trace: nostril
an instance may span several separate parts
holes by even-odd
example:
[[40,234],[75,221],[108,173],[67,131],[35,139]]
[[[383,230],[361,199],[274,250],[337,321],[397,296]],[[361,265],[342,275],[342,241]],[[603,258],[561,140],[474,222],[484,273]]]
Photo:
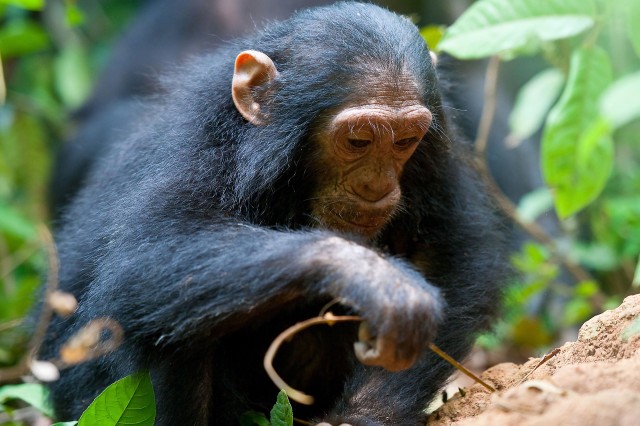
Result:
[[371,202],[376,202],[381,200],[385,198],[391,194],[397,187],[393,184],[377,185],[365,184],[361,185],[361,186],[353,188],[356,195],[366,201]]

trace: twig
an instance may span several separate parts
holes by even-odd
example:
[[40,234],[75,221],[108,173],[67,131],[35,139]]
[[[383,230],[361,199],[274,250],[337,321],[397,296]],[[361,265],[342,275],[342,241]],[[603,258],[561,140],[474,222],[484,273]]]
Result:
[[485,382],[461,364],[444,352],[434,344],[430,342],[429,348],[438,355],[457,369],[478,383],[484,387],[492,393],[497,390]]
[[486,151],[488,144],[490,132],[495,115],[497,100],[497,85],[500,59],[497,55],[490,59],[486,73],[484,89],[485,102],[477,132],[476,139],[474,143],[476,156],[476,165],[485,183],[502,211],[515,223],[535,239],[549,248],[553,259],[564,266],[569,273],[578,281],[585,281],[592,280],[591,275],[583,268],[571,260],[560,252],[555,241],[544,229],[534,222],[525,222],[518,215],[516,206],[504,193],[496,183],[488,167],[486,159]]
[[560,351],[561,350],[560,348],[556,348],[542,358],[537,365],[522,378],[518,384],[519,385],[523,383],[527,378],[541,366],[557,355]]
[[29,348],[23,357],[15,366],[0,370],[0,383],[13,382],[29,372],[29,366],[31,361],[37,353],[44,339],[47,329],[52,317],[53,311],[47,301],[49,297],[58,287],[58,278],[59,266],[56,247],[51,234],[47,227],[43,225],[38,225],[38,231],[39,235],[47,254],[49,268],[48,272],[47,285],[42,304],[40,316],[36,325],[36,329],[29,343]]
[[[275,370],[273,366],[273,360],[277,352],[284,341],[289,340],[299,332],[314,325],[321,324],[332,325],[337,322],[358,321],[362,321],[362,317],[358,316],[335,316],[329,312],[320,317],[315,317],[295,324],[278,335],[271,344],[265,355],[263,363],[265,369],[270,378],[279,389],[284,389],[290,399],[306,405],[312,405],[315,398],[303,392],[293,388],[284,381]],[[428,347],[435,353],[456,368],[486,388],[491,392],[495,392],[495,389],[489,385],[431,342]]]
[[0,332],[1,332],[17,327],[23,323],[23,319],[19,318],[14,320],[8,321],[4,323],[0,324]]

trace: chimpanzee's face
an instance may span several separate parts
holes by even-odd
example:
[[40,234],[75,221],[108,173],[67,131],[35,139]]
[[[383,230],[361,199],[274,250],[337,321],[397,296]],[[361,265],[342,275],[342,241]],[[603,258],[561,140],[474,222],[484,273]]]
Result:
[[322,227],[359,234],[369,238],[375,236],[390,219],[400,205],[401,196],[400,179],[404,167],[429,129],[432,113],[419,101],[415,87],[410,80],[389,83],[381,82],[369,87],[363,101],[341,108],[321,124],[313,139],[318,146],[316,163],[316,190],[311,201],[312,214]]

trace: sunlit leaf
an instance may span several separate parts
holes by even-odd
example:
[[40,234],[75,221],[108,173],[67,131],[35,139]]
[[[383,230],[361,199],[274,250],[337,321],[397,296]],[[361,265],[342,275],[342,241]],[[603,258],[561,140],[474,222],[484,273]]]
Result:
[[556,209],[560,217],[565,218],[583,208],[596,198],[603,188],[611,172],[613,161],[613,143],[611,137],[611,129],[607,122],[599,117],[598,104],[600,97],[612,80],[612,72],[609,57],[605,51],[596,47],[577,50],[571,58],[570,71],[566,87],[558,103],[549,114],[541,146],[543,174],[548,185],[552,188]]
[[544,187],[531,192],[522,197],[518,205],[517,212],[520,219],[525,222],[534,222],[539,216],[548,211],[553,207],[553,198],[551,193],[548,188]]
[[623,3],[626,8],[627,28],[628,35],[631,42],[637,55],[640,57],[640,25],[637,24],[640,22],[640,1],[634,0],[628,0]]
[[593,309],[590,302],[584,298],[573,298],[567,302],[564,308],[563,317],[563,322],[567,325],[577,325],[582,323],[593,315]]
[[438,46],[444,34],[446,27],[433,25],[424,27],[420,31],[420,33],[427,43],[427,44],[431,50],[437,51],[439,50]]
[[519,140],[522,140],[532,136],[537,131],[541,128],[544,121],[551,107],[558,97],[562,89],[564,82],[564,76],[559,70],[552,68],[541,72],[534,77],[522,87],[518,93],[514,107],[511,113],[509,122],[511,129],[511,136]]
[[440,50],[462,59],[481,58],[516,49],[532,50],[531,46],[542,42],[570,37],[582,32],[594,25],[595,8],[593,0],[481,0],[474,3],[446,32],[439,46]]
[[291,405],[285,391],[281,390],[277,397],[277,401],[270,413],[271,426],[293,426],[293,414]]
[[34,239],[36,235],[36,227],[20,213],[9,206],[0,204],[0,232],[8,234],[26,241]]
[[0,0],[0,3],[8,4],[31,10],[41,10],[44,6],[44,0]]
[[122,426],[126,425],[153,426],[156,413],[154,393],[150,377],[148,371],[131,375],[119,380],[108,387],[94,400],[81,416],[78,423],[79,426]]
[[6,59],[41,50],[47,46],[49,42],[49,38],[43,28],[39,25],[32,22],[18,20],[14,20],[0,27],[0,49],[3,59]]
[[588,280],[590,281],[585,281],[581,282],[575,287],[574,291],[574,295],[579,297],[586,298],[596,295],[599,291],[599,285],[594,281]]
[[75,43],[66,46],[59,56],[55,60],[54,64],[56,88],[65,105],[71,108],[79,107],[87,97],[91,89],[91,74],[87,54],[81,45]]
[[0,387],[0,403],[4,403],[9,400],[14,399],[19,399],[27,403],[42,413],[49,417],[53,417],[53,411],[49,403],[48,390],[43,385],[34,383],[23,383],[25,384],[7,385]]
[[602,97],[600,105],[600,110],[603,117],[610,121],[616,128],[624,126],[632,121],[640,118],[640,96],[630,96],[630,94],[640,94],[640,72],[636,72],[616,80],[606,91]]

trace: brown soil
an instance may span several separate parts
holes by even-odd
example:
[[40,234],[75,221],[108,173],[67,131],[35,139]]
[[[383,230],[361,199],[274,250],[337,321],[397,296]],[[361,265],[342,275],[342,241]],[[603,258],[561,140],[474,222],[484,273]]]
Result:
[[532,359],[521,365],[503,363],[491,368],[482,374],[481,378],[498,390],[491,395],[484,387],[477,384],[467,388],[464,396],[456,395],[430,416],[429,425],[448,426],[534,426],[574,425],[579,426],[640,426],[640,333],[637,321],[640,317],[640,294],[625,299],[621,306],[591,319],[581,327],[577,341],[567,343],[557,349],[557,353],[536,369],[542,358]]

